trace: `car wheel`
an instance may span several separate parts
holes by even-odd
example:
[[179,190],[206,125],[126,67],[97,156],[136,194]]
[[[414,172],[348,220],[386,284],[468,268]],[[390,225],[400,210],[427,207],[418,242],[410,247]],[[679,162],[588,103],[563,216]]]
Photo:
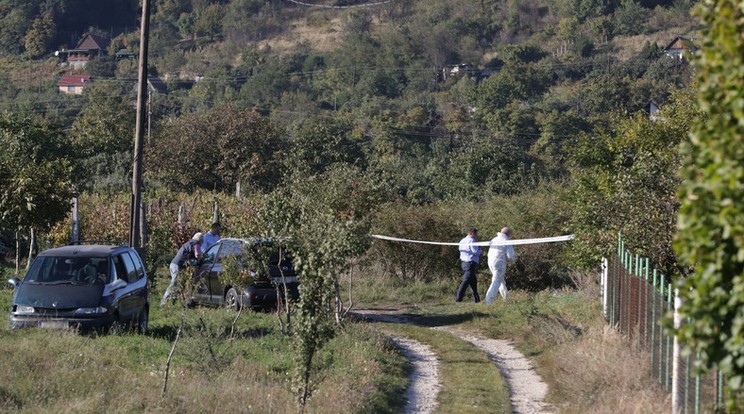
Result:
[[225,309],[234,311],[239,310],[241,306],[240,303],[239,297],[236,290],[233,288],[229,288],[225,295],[224,303]]
[[144,334],[147,332],[149,321],[149,310],[146,306],[138,316],[137,321],[137,330],[140,334]]

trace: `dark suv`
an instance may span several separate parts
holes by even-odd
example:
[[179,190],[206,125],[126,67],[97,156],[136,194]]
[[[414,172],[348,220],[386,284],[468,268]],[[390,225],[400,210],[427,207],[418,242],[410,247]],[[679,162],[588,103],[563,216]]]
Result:
[[106,329],[113,325],[132,326],[143,332],[147,331],[149,315],[149,281],[139,254],[133,248],[126,246],[94,245],[70,245],[40,252],[22,281],[15,277],[7,281],[16,288],[9,317],[11,328],[32,327],[87,330],[101,328]]
[[[299,296],[299,282],[290,258],[284,254],[280,263],[279,250],[271,239],[249,238],[228,238],[219,241],[208,248],[196,269],[194,275],[197,280],[197,290],[194,296],[194,302],[202,304],[222,305],[229,309],[237,309],[241,307],[247,307],[257,309],[268,309],[277,306],[277,289],[283,294],[285,282],[289,298],[296,300]],[[270,252],[267,265],[268,274],[248,268],[240,260],[256,248],[268,249]],[[240,278],[231,278],[241,282],[235,283],[222,284],[220,276],[224,270],[223,265],[226,258],[235,258]]]

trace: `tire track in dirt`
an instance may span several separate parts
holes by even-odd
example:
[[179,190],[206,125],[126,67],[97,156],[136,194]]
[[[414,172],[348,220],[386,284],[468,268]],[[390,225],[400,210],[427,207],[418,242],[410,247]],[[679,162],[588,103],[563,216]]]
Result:
[[[396,344],[408,361],[412,364],[413,370],[409,376],[409,385],[403,397],[407,401],[404,414],[428,414],[434,411],[438,406],[437,398],[440,387],[438,371],[438,361],[435,354],[428,345],[400,335],[390,335],[391,339]],[[409,323],[405,318],[395,315],[378,313],[374,310],[358,310],[351,313],[353,317],[364,320],[392,323]]]
[[[554,412],[554,407],[544,402],[548,390],[547,386],[533,368],[529,360],[511,345],[510,341],[484,338],[477,333],[449,326],[440,326],[431,328],[448,333],[468,342],[485,352],[501,373],[507,384],[509,391],[512,409],[515,414],[548,414]],[[383,310],[367,309],[354,310],[355,315],[363,319],[392,323],[400,323],[416,325],[415,321],[410,318],[400,315],[385,313],[398,310],[387,309]],[[412,397],[419,401],[424,398],[430,398],[425,392]],[[416,413],[424,411],[408,411],[408,405],[405,413]],[[435,401],[439,385],[433,397]],[[436,408],[436,402],[432,409]],[[409,402],[408,395],[408,390],[406,394]],[[409,389],[413,388],[412,384]]]
[[413,369],[409,377],[409,385],[404,395],[406,401],[405,414],[428,414],[434,411],[437,406],[437,397],[440,386],[438,372],[438,361],[435,354],[428,345],[422,343],[406,337],[394,335],[392,339],[406,358],[412,364]]
[[491,361],[497,366],[508,386],[512,408],[515,414],[545,414],[554,412],[554,408],[544,401],[548,391],[548,387],[536,372],[527,358],[511,345],[510,341],[484,338],[472,332],[447,326],[442,326],[433,328],[458,337],[474,345],[486,353]]

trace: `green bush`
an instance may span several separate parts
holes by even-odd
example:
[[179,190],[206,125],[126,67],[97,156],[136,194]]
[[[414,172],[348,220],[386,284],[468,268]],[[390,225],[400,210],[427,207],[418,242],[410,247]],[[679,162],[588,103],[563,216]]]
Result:
[[[564,183],[555,183],[541,186],[532,191],[514,196],[494,196],[480,203],[449,202],[415,207],[392,203],[380,210],[375,218],[372,233],[409,239],[450,242],[458,242],[470,226],[479,228],[480,241],[491,240],[503,226],[511,226],[516,238],[532,238],[562,235],[568,233],[567,225],[571,210]],[[380,265],[386,274],[404,279],[429,281],[459,274],[458,249],[454,246],[441,246],[382,241],[374,241],[366,260]],[[511,287],[530,290],[562,286],[567,282],[566,271],[570,264],[564,252],[566,243],[551,244],[536,244],[516,247],[518,262],[507,271],[507,280]],[[483,249],[481,272],[486,272],[487,248]]]

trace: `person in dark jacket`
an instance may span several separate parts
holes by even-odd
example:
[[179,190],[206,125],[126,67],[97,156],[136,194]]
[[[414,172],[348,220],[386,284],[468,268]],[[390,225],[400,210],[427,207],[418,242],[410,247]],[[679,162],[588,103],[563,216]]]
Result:
[[455,301],[460,302],[462,301],[467,288],[470,287],[472,290],[474,302],[480,302],[480,297],[478,291],[476,274],[480,255],[482,251],[481,248],[471,244],[477,242],[477,229],[473,227],[469,229],[467,236],[459,242],[459,246],[461,266],[463,273],[462,281],[457,290]]
[[172,260],[169,267],[171,282],[166,290],[160,305],[164,306],[169,298],[174,294],[177,287],[177,276],[184,267],[186,263],[200,258],[201,256],[200,246],[203,241],[203,233],[197,232],[192,238],[181,246],[176,255]]

